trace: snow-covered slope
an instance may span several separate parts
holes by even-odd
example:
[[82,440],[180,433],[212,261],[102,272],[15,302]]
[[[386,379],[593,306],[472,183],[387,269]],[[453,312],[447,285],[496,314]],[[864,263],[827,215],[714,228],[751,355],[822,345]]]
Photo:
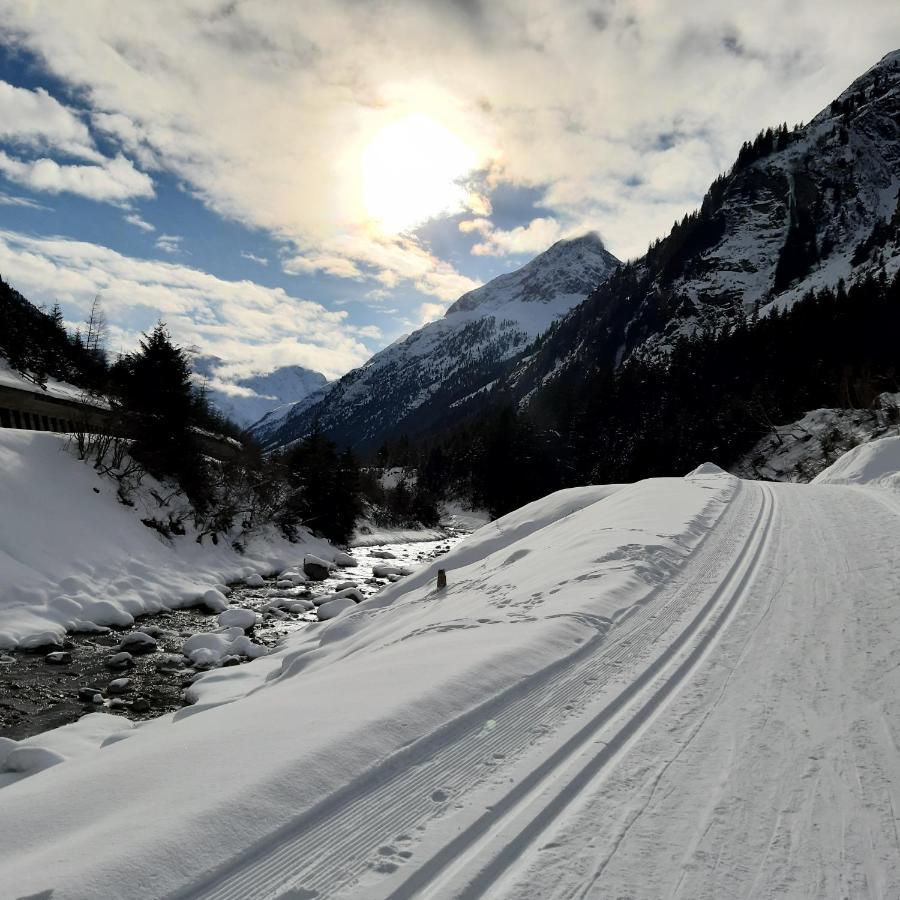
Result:
[[280,367],[269,373],[252,375],[235,379],[223,379],[216,375],[223,361],[213,356],[199,356],[194,359],[195,372],[207,379],[206,385],[209,398],[227,417],[242,427],[248,427],[277,409],[285,410],[309,397],[319,397],[327,383],[325,375],[296,365]]
[[388,435],[421,430],[486,389],[501,375],[507,362],[606,279],[618,264],[595,233],[574,240],[560,241],[515,272],[505,274],[458,299],[444,317],[399,340],[330,386],[321,402],[312,405],[304,404],[289,412],[273,429],[270,419],[254,430],[257,438],[270,445],[282,445],[303,436],[317,419],[320,428],[342,443],[372,446]]
[[795,422],[776,426],[750,449],[731,470],[740,477],[779,481],[809,482],[850,449],[878,438],[900,433],[900,393],[882,393],[870,409],[823,408],[810,411]]
[[151,497],[152,490],[163,496],[169,493],[148,477],[133,499],[134,509],[117,501],[118,482],[101,476],[67,449],[65,435],[0,428],[0,591],[0,650],[13,648],[22,640],[31,641],[48,632],[58,636],[71,629],[92,630],[94,626],[131,624],[135,615],[193,604],[216,584],[235,580],[257,571],[268,575],[298,561],[306,551],[327,557],[335,551],[324,542],[306,534],[304,544],[291,544],[271,531],[251,539],[243,555],[235,551],[229,541],[197,543],[193,530],[168,542],[140,519],[160,515],[160,506]]

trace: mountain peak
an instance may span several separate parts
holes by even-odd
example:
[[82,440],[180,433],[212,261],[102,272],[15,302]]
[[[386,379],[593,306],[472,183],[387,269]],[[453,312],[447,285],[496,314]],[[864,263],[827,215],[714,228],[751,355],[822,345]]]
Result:
[[498,276],[486,284],[463,295],[447,310],[446,317],[477,309],[486,311],[498,308],[512,301],[550,304],[562,298],[577,295],[585,296],[605,279],[619,264],[619,260],[607,251],[598,233],[591,231],[583,235],[558,241],[517,270]]

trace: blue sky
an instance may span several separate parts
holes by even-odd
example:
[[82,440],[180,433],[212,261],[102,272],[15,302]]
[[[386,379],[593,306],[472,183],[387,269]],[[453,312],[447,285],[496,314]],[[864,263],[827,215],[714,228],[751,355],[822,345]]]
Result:
[[429,4],[406,2],[163,0],[148,5],[82,0],[78,4],[0,2],[0,274],[36,302],[59,301],[72,324],[81,320],[98,292],[110,323],[110,349],[126,350],[161,317],[180,342],[221,357],[223,380],[296,362],[335,377],[443,310],[462,292],[520,265],[560,237],[596,229],[619,258],[633,257],[701,198],[711,178],[729,165],[742,141],[767,124],[808,119],[880,56],[900,45],[900,22],[893,2],[763,2],[750,6],[702,0],[688,7],[654,0],[570,0],[549,6],[534,0]]

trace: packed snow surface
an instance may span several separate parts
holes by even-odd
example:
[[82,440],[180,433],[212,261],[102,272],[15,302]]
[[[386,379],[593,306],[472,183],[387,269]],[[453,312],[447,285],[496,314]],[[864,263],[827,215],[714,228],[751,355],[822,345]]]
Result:
[[[333,619],[290,637],[277,651],[243,666],[210,672],[191,687],[194,706],[104,738],[105,724],[72,726],[75,749],[67,752],[53,732],[29,740],[27,757],[0,794],[6,829],[0,879],[9,895],[63,898],[202,897],[510,898],[601,897],[895,897],[900,895],[900,853],[895,826],[900,797],[899,573],[894,564],[900,509],[885,482],[900,459],[895,444],[879,441],[831,478],[849,483],[769,484],[746,482],[705,466],[685,477],[561,491],[485,526],[443,557]],[[437,569],[446,570],[447,587],[436,588]]]

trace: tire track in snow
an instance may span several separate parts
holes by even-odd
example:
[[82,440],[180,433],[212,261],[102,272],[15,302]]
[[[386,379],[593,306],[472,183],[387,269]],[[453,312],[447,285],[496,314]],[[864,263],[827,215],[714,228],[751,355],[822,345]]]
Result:
[[[656,589],[619,627],[627,630],[598,635],[572,654],[398,753],[377,768],[313,808],[238,861],[180,892],[177,896],[229,900],[244,898],[333,896],[369,871],[380,847],[402,833],[414,833],[447,808],[445,801],[496,775],[496,769],[485,765],[486,759],[513,757],[622,674],[622,667],[649,652],[655,642],[706,595],[715,591],[729,562],[729,577],[747,555],[747,523],[758,532],[772,500],[768,494],[742,483],[723,517],[703,540],[669,589]],[[417,882],[428,873],[436,876],[443,867],[434,856],[411,876]],[[670,644],[644,674],[651,679],[676,651]],[[675,641],[679,648],[701,625],[702,612]],[[633,683],[620,695],[627,704],[638,690]],[[414,896],[400,887],[396,896]]]

